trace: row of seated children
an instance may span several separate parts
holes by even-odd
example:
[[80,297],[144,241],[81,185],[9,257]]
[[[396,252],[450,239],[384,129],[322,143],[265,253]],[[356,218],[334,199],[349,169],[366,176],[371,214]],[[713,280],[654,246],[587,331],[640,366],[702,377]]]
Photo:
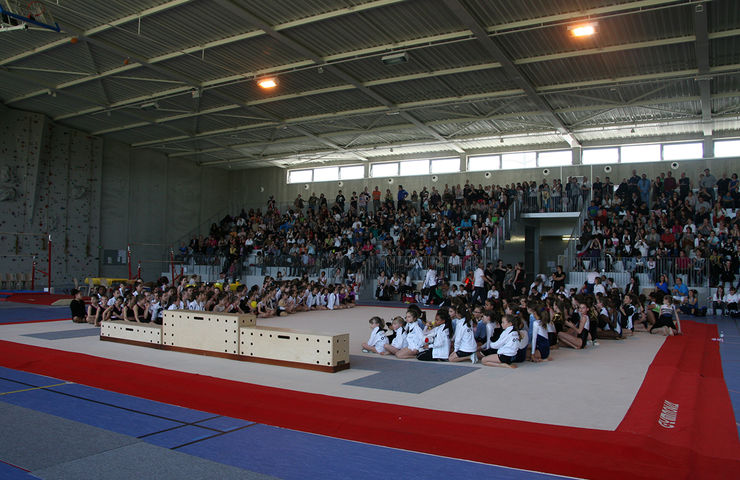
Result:
[[[542,301],[538,297],[520,298],[518,304],[504,299],[492,309],[475,308],[471,317],[464,303],[453,301],[451,306],[438,309],[433,322],[427,322],[425,314],[414,304],[408,308],[405,319],[397,316],[387,325],[378,317],[370,318],[371,336],[362,346],[364,351],[405,358],[457,362],[463,361],[480,362],[484,365],[513,367],[528,359],[533,362],[551,361],[551,350],[561,346],[578,349],[599,345],[598,338],[620,340],[638,330],[667,336],[681,333],[678,313],[669,296],[653,299],[644,307],[635,295],[621,296],[617,289],[612,296],[593,295],[568,298],[564,296],[550,297]],[[391,329],[390,333],[386,331],[386,325]]]
[[156,288],[151,292],[141,289],[123,293],[120,289],[114,290],[110,299],[103,293],[93,295],[85,315],[87,322],[98,326],[103,320],[124,320],[145,323],[152,322],[162,324],[162,311],[167,310],[189,310],[232,313],[253,313],[262,318],[289,314],[301,311],[348,308],[354,306],[354,291],[352,286],[339,285],[320,288],[316,282],[305,283],[298,280],[277,282],[268,276],[261,288],[254,286],[248,291],[244,285],[239,285],[234,293],[223,291],[220,284],[195,285],[191,283],[163,289]]
[[[515,315],[502,315],[499,321],[494,321],[495,316],[493,312],[487,310],[481,317],[490,335],[485,343],[479,345],[474,336],[475,326],[471,317],[464,319],[456,307],[442,307],[436,311],[434,321],[426,321],[426,315],[415,305],[411,305],[407,311],[405,319],[396,316],[388,325],[393,333],[387,334],[382,319],[378,317],[370,318],[370,324],[372,331],[369,340],[363,344],[363,351],[379,353],[383,355],[394,355],[399,358],[415,358],[422,361],[479,362],[488,366],[505,366],[515,368],[515,363],[522,362],[526,359],[528,347],[527,334],[520,317]],[[538,359],[542,358],[541,353],[537,350]]]

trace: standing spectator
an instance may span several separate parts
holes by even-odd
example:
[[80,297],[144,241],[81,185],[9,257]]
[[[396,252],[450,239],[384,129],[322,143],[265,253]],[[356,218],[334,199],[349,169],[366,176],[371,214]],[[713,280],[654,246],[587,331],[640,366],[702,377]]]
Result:
[[715,185],[717,185],[717,179],[710,173],[710,169],[706,168],[704,171],[704,176],[700,179],[699,183],[699,187],[705,189],[711,196],[713,203],[715,198],[714,189]]
[[664,180],[663,185],[663,191],[669,196],[671,196],[678,185],[674,177],[672,177],[672,172],[668,171],[667,176]]
[[405,201],[409,194],[408,193],[403,187],[404,186],[400,185],[398,186],[397,201],[397,209],[400,211],[405,204]]
[[474,286],[473,303],[476,305],[482,305],[486,297],[485,293],[485,273],[483,267],[483,262],[479,262],[475,271],[474,270],[474,275],[473,288]]
[[637,184],[640,195],[641,202],[649,206],[650,205],[649,200],[650,193],[651,183],[646,174],[643,173],[641,178]]
[[372,193],[373,207],[374,212],[378,212],[380,210],[381,194],[381,193],[378,186],[375,186],[375,188]]
[[358,203],[359,211],[367,213],[367,208],[368,204],[370,201],[370,195],[367,190],[367,187],[364,187],[364,189],[360,194],[358,199]]
[[691,189],[691,180],[687,177],[685,172],[682,172],[680,177],[678,181],[679,189],[679,196],[682,201],[686,199]]
[[344,211],[345,203],[346,200],[341,190],[340,189],[335,199],[336,204],[338,205],[342,212]]

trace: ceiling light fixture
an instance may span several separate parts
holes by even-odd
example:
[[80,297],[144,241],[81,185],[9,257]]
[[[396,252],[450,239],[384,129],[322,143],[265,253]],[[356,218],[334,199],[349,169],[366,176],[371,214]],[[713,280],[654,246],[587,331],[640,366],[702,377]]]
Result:
[[578,38],[591,36],[596,33],[596,23],[587,23],[585,24],[581,24],[568,26],[568,29],[571,36]]
[[277,85],[277,79],[273,77],[269,77],[267,78],[263,78],[258,80],[258,84],[261,88],[266,89],[271,89],[276,87]]
[[409,56],[407,52],[403,52],[399,53],[391,54],[381,57],[381,61],[386,65],[393,65],[405,63],[409,61]]

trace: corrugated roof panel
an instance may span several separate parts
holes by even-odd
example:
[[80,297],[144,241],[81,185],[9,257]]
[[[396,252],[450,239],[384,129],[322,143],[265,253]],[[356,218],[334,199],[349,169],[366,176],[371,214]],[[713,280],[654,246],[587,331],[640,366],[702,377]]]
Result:
[[85,29],[105,24],[114,20],[158,6],[167,4],[170,0],[110,0],[103,2],[96,0],[77,0],[73,2],[63,2],[47,3],[47,7],[52,11],[55,19],[63,29],[66,23]]
[[740,10],[735,0],[715,0],[705,4],[708,11],[708,20],[710,32],[714,32],[735,29],[740,25]]
[[696,68],[695,53],[694,45],[688,44],[681,44],[648,48],[637,51],[626,51],[592,55],[573,58],[566,58],[533,64],[519,65],[520,70],[537,86],[557,85],[563,83],[570,83],[576,80],[591,80],[633,76],[638,73],[645,74],[668,72]]
[[314,115],[369,108],[376,107],[379,105],[377,101],[356,90],[353,90],[313,96],[259,105],[260,108],[282,119],[305,117]]
[[32,51],[36,48],[59,39],[59,34],[52,31],[33,29],[35,30],[3,32],[2,37],[3,42],[0,51],[0,60],[10,58],[28,51]]
[[578,17],[580,12],[586,9],[605,5],[625,3],[629,0],[583,0],[576,2],[569,0],[521,0],[492,2],[487,0],[464,0],[463,3],[467,9],[486,25],[492,26],[550,15],[570,13],[574,18]]
[[[270,37],[263,35],[258,37],[227,44],[206,50],[201,61],[206,65],[211,65],[225,71],[230,75],[253,75],[258,72],[266,69],[299,61],[305,60],[304,56],[277,42]],[[167,61],[162,64],[167,65],[171,61]],[[208,78],[215,78],[215,76],[208,76]],[[199,55],[194,56],[200,59]]]
[[246,10],[255,13],[259,12],[259,17],[270,25],[276,25],[299,20],[325,13],[333,12],[349,6],[361,5],[368,2],[357,0],[313,0],[309,1],[283,0],[272,0],[268,3],[261,0],[244,0],[240,2]]
[[740,64],[740,36],[730,37],[710,40],[710,54],[709,52],[710,66],[713,67],[728,65],[736,65]]
[[76,45],[70,45],[34,55],[12,63],[11,67],[31,69],[42,69],[66,71],[85,74],[91,74],[96,73],[95,66],[86,47],[78,42]]
[[[129,48],[149,58],[207,44],[214,41],[257,30],[257,28],[229,15],[220,15],[221,7],[213,0],[200,0],[142,18],[140,22],[134,21],[120,28],[101,34],[100,39]],[[139,51],[139,42],[145,46]]]
[[289,37],[302,44],[308,46],[321,55],[331,55],[354,50],[380,46],[395,42],[426,37],[432,35],[464,30],[459,26],[459,22],[443,8],[430,8],[428,2],[412,1],[379,8],[294,28],[287,32]]
[[85,104],[81,104],[79,100],[59,94],[55,97],[48,95],[44,95],[21,101],[13,104],[13,108],[41,113],[43,113],[49,117],[53,118],[73,110],[92,106],[92,103]]
[[116,132],[106,135],[120,141],[130,144],[152,140],[178,136],[183,134],[174,131],[164,126],[158,125],[149,125],[123,131]]

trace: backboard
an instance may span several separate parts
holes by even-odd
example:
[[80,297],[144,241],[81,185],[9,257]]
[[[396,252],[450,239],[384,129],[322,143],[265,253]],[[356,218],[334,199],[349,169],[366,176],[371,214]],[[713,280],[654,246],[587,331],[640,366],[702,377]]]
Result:
[[61,30],[59,26],[54,20],[50,10],[46,6],[45,4],[37,0],[0,0],[0,32],[4,31],[17,30],[32,28],[40,28],[60,32]]

